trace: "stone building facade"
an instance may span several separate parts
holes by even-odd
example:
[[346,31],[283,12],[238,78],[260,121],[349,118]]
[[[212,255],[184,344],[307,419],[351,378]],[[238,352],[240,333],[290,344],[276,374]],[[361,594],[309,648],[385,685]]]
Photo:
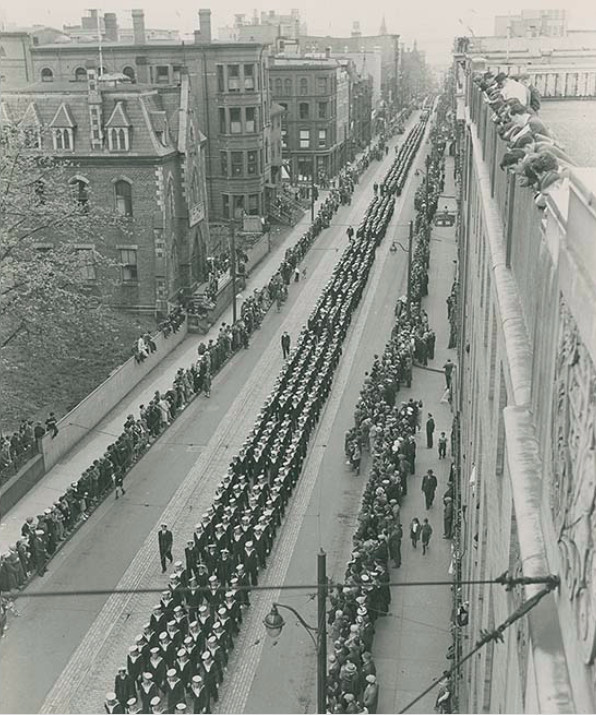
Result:
[[[459,364],[453,405],[461,425],[459,472],[463,512],[461,553],[462,575],[464,580],[491,579],[508,570],[512,575],[561,577],[560,586],[503,633],[504,643],[491,642],[466,664],[459,683],[460,712],[595,712],[596,667],[596,322],[596,169],[573,168],[568,179],[547,198],[546,209],[538,209],[531,191],[498,167],[506,146],[497,135],[490,109],[467,73],[457,64],[462,172],[460,243],[461,325]],[[508,591],[498,585],[462,585],[462,598],[470,603],[469,623],[465,630],[464,655],[486,629],[494,629],[542,587],[538,584]]]
[[[94,202],[120,216],[119,226],[106,229],[101,248],[120,268],[120,278],[113,290],[113,302],[116,307],[139,312],[164,314],[177,297],[205,279],[209,243],[205,159],[205,137],[201,134],[189,77],[183,74],[179,86],[152,87],[145,85],[98,80],[93,66],[86,68],[86,82],[58,81],[28,85],[21,90],[4,90],[2,97],[2,124],[35,133],[38,138],[31,150],[62,158],[67,162],[72,184],[80,200]],[[101,249],[95,246],[80,246],[80,250]],[[90,281],[100,280],[102,276],[89,274]]]
[[[87,62],[92,57],[98,74],[124,74],[134,83],[162,87],[179,86],[184,75],[188,76],[191,89],[190,96],[200,131],[206,136],[205,155],[210,219],[215,221],[239,219],[244,213],[266,215],[275,186],[271,180],[271,104],[266,73],[268,47],[257,43],[211,43],[211,11],[199,10],[200,29],[196,31],[194,44],[150,43],[147,39],[142,10],[133,13],[134,43],[106,42],[102,45],[100,69],[99,47],[90,43],[28,47],[32,80],[49,85],[54,82],[85,83]],[[6,87],[21,86],[21,80],[16,77],[16,70],[7,79]],[[17,66],[22,77],[22,63]]]

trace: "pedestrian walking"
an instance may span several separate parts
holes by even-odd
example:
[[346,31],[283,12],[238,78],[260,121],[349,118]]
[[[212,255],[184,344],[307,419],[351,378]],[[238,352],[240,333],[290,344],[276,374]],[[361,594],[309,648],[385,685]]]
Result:
[[373,190],[376,197],[378,190],[378,183],[375,182],[373,185]]
[[350,225],[347,229],[346,231],[349,241],[352,242],[354,234],[354,230],[352,226]]
[[433,504],[438,481],[431,468],[423,478],[422,483],[422,490],[425,496],[425,506],[427,511]]
[[455,365],[449,358],[443,366],[444,371],[445,375],[446,385],[447,389],[450,389],[452,380],[452,375]]
[[446,457],[447,443],[447,438],[445,432],[441,432],[438,441],[438,455],[439,459]]
[[434,419],[431,413],[428,413],[428,417],[426,423],[426,428],[427,448],[433,448],[433,437],[435,429],[435,424]]
[[294,273],[294,281],[295,283],[299,282],[300,278],[300,269],[297,267],[296,266]]
[[290,352],[291,338],[287,331],[282,334],[281,341],[281,345],[282,349],[283,359],[285,359],[289,356]]
[[416,548],[421,535],[421,525],[419,519],[416,517],[414,517],[411,522],[410,527],[410,536],[413,548]]
[[119,497],[119,492],[123,495],[126,493],[123,487],[123,471],[119,470],[114,473],[112,478],[114,483],[115,489],[115,499],[117,500]]
[[173,561],[172,551],[173,541],[173,535],[166,523],[162,523],[160,531],[158,533],[158,538],[160,557],[161,561],[162,573],[166,572],[166,560],[167,558],[171,564]]
[[421,530],[422,549],[422,553],[425,555],[428,549],[433,530],[429,523],[427,518],[424,518],[423,523]]

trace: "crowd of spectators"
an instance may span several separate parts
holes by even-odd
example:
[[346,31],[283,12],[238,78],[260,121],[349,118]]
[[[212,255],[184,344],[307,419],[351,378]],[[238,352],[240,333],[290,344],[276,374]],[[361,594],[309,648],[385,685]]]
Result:
[[483,99],[492,109],[494,113],[492,120],[496,125],[499,137],[507,143],[507,149],[499,166],[518,175],[520,184],[531,188],[534,192],[534,199],[537,206],[542,209],[546,204],[546,196],[567,177],[569,167],[575,164],[566,153],[564,148],[539,117],[541,103],[539,93],[531,83],[528,74],[510,75],[500,71],[498,74],[489,71],[475,75],[473,80],[483,93]]
[[[159,323],[159,330],[166,339],[170,334],[178,332],[187,317],[182,306],[175,306],[164,320]],[[148,331],[139,336],[133,347],[133,354],[134,358],[137,363],[142,363],[153,353],[158,349],[152,334]]]
[[[375,256],[376,249],[386,232],[396,203],[393,196],[374,196],[352,241],[348,245],[318,300],[254,426],[238,455],[234,458],[218,490],[215,502],[201,519],[185,548],[185,562],[175,563],[168,590],[164,592],[149,621],[131,649],[127,664],[116,677],[114,691],[107,694],[106,707],[110,713],[116,706],[127,712],[164,712],[210,712],[211,705],[218,700],[218,690],[245,608],[250,604],[249,590],[256,585],[292,492],[297,483],[310,438],[330,389],[350,321],[363,293]],[[188,585],[190,590],[181,591],[180,584]]]
[[[420,358],[416,348],[432,332],[420,300],[427,294],[430,235],[429,225],[441,187],[441,166],[427,172],[429,186],[425,188],[426,199],[417,206],[416,246],[412,263],[413,283],[410,304],[403,297],[396,305],[394,326],[382,356],[375,355],[371,370],[366,375],[354,415],[354,424],[345,437],[348,462],[355,468],[354,453],[360,468],[361,455],[368,455],[369,470],[353,542],[353,549],[342,586],[333,590],[328,618],[334,648],[328,664],[328,712],[347,713],[376,712],[379,689],[372,652],[376,619],[387,614],[391,600],[390,568],[400,568],[402,562],[401,547],[403,532],[400,516],[400,506],[408,491],[408,477],[415,473],[416,453],[415,433],[421,426],[422,402],[411,398],[406,402],[398,399],[401,386],[411,386],[413,361]],[[445,538],[452,538],[453,514],[452,506],[454,469],[451,468],[448,491],[443,495]],[[452,712],[450,679],[446,676],[440,685],[436,708],[440,713]],[[442,164],[444,147],[434,126],[430,164]],[[445,122],[441,121],[437,130],[445,131]]]

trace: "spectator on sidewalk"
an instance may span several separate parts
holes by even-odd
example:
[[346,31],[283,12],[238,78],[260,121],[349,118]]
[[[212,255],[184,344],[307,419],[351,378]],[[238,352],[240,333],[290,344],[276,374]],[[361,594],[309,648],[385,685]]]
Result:
[[158,539],[162,573],[165,573],[166,569],[166,559],[170,561],[170,565],[173,561],[172,551],[173,541],[173,534],[168,528],[166,523],[162,523],[160,531],[158,533]]
[[54,412],[50,412],[49,416],[46,420],[46,431],[50,432],[53,439],[57,436],[59,432],[57,425],[57,420]]
[[411,522],[410,527],[410,536],[413,548],[417,548],[417,544],[420,538],[421,534],[421,525],[419,519],[416,517],[414,517]]
[[377,713],[379,694],[379,689],[376,677],[373,673],[366,676],[366,686],[363,695],[363,705],[371,715]]
[[443,519],[444,529],[444,533],[443,538],[448,539],[452,539],[453,519],[453,501],[450,496],[446,495],[443,499],[444,508]]
[[447,442],[446,432],[441,432],[438,441],[438,459],[446,458]]
[[438,482],[431,468],[423,478],[421,488],[425,496],[425,507],[427,510],[432,507]]
[[431,413],[428,413],[428,417],[426,423],[426,432],[427,448],[433,448],[433,437],[435,429],[435,422],[433,417]]
[[389,553],[395,568],[400,568],[401,564],[401,545],[403,534],[402,524],[398,522],[393,527],[390,532],[388,541]]
[[421,531],[422,549],[423,556],[427,552],[432,534],[433,530],[427,518],[424,518],[422,527]]
[[452,380],[452,375],[455,365],[449,358],[443,366],[444,371],[445,375],[446,385],[447,389],[450,389]]

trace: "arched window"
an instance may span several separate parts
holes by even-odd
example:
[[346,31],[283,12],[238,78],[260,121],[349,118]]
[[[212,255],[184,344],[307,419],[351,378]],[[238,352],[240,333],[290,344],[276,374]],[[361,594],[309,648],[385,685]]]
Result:
[[136,83],[136,78],[135,69],[131,66],[126,66],[122,71],[122,73],[128,77],[132,83]]
[[195,206],[201,202],[201,187],[200,185],[197,170],[196,172],[196,168],[193,172],[191,186],[191,205]]
[[86,82],[87,80],[87,72],[86,68],[82,67],[78,67],[75,71],[75,81],[78,82]]
[[308,94],[308,82],[307,78],[304,77],[300,79],[300,94],[304,96]]
[[53,82],[54,77],[53,72],[51,69],[46,67],[41,70],[41,81],[44,82]]
[[292,94],[292,80],[288,78],[287,77],[284,81],[284,92],[286,96],[291,96]]
[[115,197],[115,202],[116,212],[121,216],[132,216],[132,188],[130,182],[123,180],[119,180],[114,183]]
[[69,182],[73,192],[73,197],[83,212],[88,212],[89,208],[89,182],[83,177],[74,177]]
[[282,79],[280,78],[276,78],[275,81],[275,95],[277,96],[281,96],[283,91]]
[[53,143],[55,151],[68,151],[73,150],[73,130],[70,128],[53,128]]

